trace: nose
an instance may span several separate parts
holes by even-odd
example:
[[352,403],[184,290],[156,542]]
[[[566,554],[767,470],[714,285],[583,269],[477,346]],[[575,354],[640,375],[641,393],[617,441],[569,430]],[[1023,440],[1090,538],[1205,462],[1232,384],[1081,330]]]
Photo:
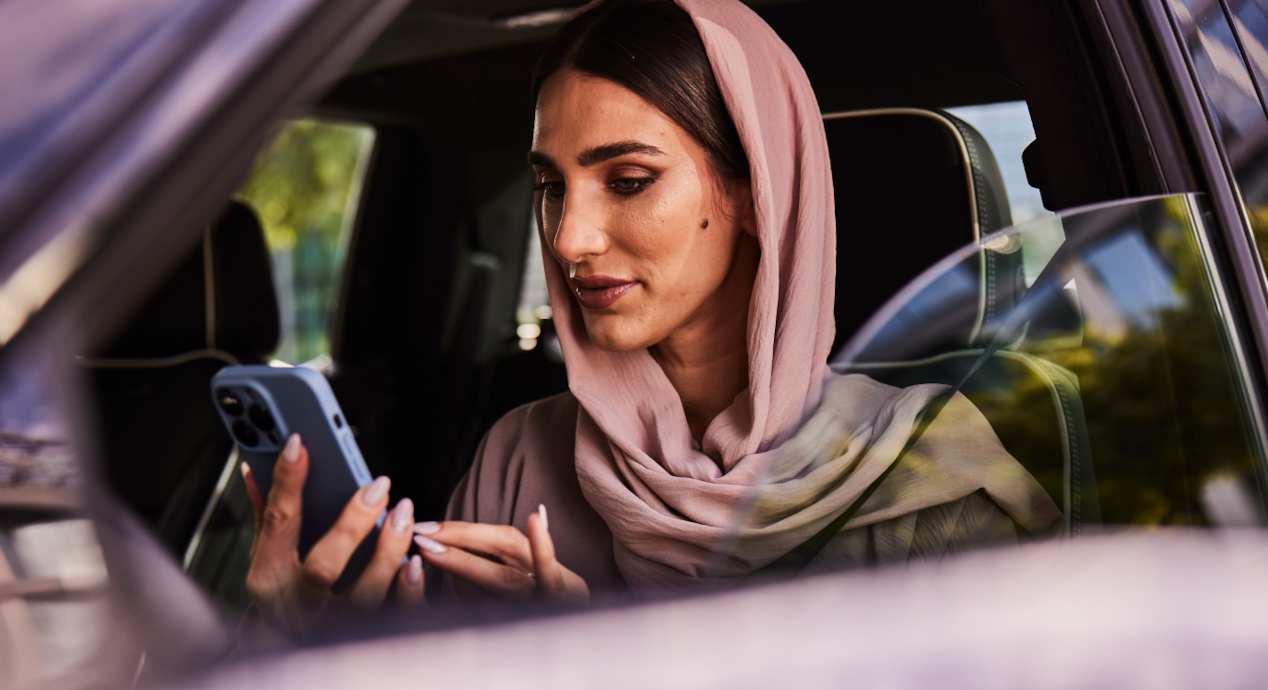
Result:
[[[559,213],[551,242],[553,252],[560,261],[576,264],[584,263],[606,252],[608,245],[608,238],[603,229],[605,224],[606,216],[600,200],[583,193],[567,193]],[[546,211],[544,220],[547,224],[547,237],[551,238],[549,211]]]

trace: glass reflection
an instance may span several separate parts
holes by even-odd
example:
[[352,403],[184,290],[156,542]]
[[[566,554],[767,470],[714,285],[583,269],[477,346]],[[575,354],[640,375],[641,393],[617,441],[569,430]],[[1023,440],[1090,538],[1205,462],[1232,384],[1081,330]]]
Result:
[[1265,115],[1262,96],[1268,83],[1264,76],[1268,69],[1268,18],[1261,0],[1234,0],[1229,3],[1230,15],[1218,0],[1170,0],[1193,63],[1208,108],[1217,123],[1217,131],[1243,199],[1261,257],[1268,255],[1268,120]]
[[[1264,511],[1258,476],[1263,460],[1252,436],[1246,404],[1224,320],[1198,240],[1202,219],[1198,197],[1179,196],[1104,205],[1007,231],[1022,242],[1026,265],[1043,265],[1013,309],[981,327],[984,297],[971,287],[985,248],[969,247],[941,263],[907,289],[833,359],[838,373],[861,373],[897,387],[931,382],[955,385],[985,416],[1007,450],[1035,477],[1064,512],[1067,534],[1122,525],[1206,525],[1262,523]],[[1065,236],[1057,252],[1049,248],[1055,234]]]

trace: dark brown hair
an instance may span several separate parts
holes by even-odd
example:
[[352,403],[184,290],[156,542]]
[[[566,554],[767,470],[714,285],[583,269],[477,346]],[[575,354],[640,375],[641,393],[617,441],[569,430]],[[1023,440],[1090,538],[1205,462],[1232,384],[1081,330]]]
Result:
[[703,42],[689,15],[670,0],[608,0],[562,27],[537,63],[533,76],[533,92],[536,99],[545,81],[555,73],[570,68],[612,81],[634,92],[688,132],[709,154],[715,171],[724,181],[749,178],[748,160],[715,79]]

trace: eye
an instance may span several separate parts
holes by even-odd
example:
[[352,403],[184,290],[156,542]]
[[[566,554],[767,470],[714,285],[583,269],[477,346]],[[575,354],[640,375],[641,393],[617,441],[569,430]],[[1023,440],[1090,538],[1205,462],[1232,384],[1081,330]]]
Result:
[[623,195],[631,196],[642,191],[654,181],[653,178],[620,178],[610,183],[614,190]]
[[565,184],[561,181],[544,181],[535,185],[534,189],[543,192],[544,198],[550,201],[557,201],[563,198],[565,191]]

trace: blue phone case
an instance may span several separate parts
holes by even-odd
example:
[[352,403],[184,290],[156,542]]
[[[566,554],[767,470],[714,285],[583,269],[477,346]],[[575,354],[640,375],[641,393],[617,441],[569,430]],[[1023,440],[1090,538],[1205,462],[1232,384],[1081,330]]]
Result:
[[[330,386],[319,372],[305,368],[281,368],[262,365],[226,366],[211,380],[211,393],[217,410],[238,446],[241,458],[246,461],[261,492],[267,496],[270,489],[274,465],[289,435],[299,433],[309,454],[309,470],[303,492],[303,516],[299,545],[300,559],[304,558],[313,545],[332,527],[358,488],[373,480]],[[339,591],[359,575],[372,553],[379,531],[377,526],[355,552],[334,590]]]

